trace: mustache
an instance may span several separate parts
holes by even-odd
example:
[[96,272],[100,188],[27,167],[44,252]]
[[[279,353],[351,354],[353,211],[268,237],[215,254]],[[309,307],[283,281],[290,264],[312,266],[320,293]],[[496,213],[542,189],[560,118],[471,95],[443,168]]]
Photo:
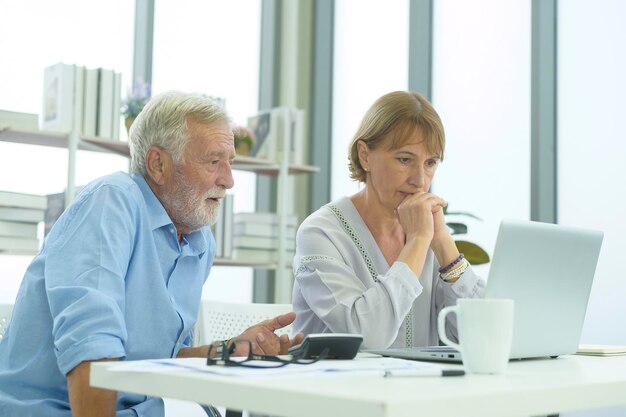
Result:
[[226,191],[224,188],[220,187],[215,187],[215,188],[208,190],[204,196],[205,199],[212,198],[222,199],[225,197]]

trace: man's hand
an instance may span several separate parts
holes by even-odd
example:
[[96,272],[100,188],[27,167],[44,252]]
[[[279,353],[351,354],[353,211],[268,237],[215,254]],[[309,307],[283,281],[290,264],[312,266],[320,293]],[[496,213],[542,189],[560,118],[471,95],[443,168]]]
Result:
[[244,342],[249,341],[254,353],[275,355],[278,354],[287,354],[290,347],[295,345],[301,343],[304,337],[304,333],[298,333],[294,338],[290,340],[287,334],[279,336],[274,333],[275,330],[285,327],[292,323],[295,319],[296,315],[293,311],[264,321],[250,327],[238,336],[232,339],[236,344],[235,356],[244,356],[248,354],[248,343]]
[[[114,417],[116,413],[117,392],[93,387],[90,386],[90,367],[91,361],[85,361],[78,365],[67,374],[67,381],[70,404],[72,416],[77,417],[85,416],[102,417]],[[104,359],[102,361],[110,361],[118,359]]]

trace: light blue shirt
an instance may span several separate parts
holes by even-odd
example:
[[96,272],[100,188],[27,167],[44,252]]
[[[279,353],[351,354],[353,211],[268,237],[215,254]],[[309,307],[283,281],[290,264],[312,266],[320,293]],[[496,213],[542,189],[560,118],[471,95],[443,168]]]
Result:
[[[192,339],[191,331],[197,317],[203,285],[209,273],[215,253],[215,241],[208,227],[184,236],[180,244],[172,221],[142,176],[131,176],[120,172],[99,179],[86,186],[58,220],[45,240],[42,248],[27,270],[17,296],[11,324],[0,345],[0,416],[67,417],[71,415],[68,397],[66,374],[83,361],[105,358],[123,358],[127,360],[174,357],[182,347],[189,346]],[[161,399],[126,393],[118,393],[117,416],[163,415],[163,407]]]

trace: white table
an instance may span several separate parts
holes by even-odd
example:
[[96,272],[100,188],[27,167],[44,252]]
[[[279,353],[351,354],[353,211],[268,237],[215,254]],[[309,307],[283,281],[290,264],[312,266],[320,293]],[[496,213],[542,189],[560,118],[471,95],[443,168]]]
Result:
[[99,362],[92,365],[91,384],[99,387],[148,395],[174,398],[212,404],[264,414],[289,417],[348,416],[369,417],[435,416],[440,417],[490,417],[546,415],[559,412],[622,405],[626,404],[626,356],[606,357],[566,356],[555,359],[539,359],[511,362],[505,375],[468,375],[461,377],[408,377],[386,378],[375,376],[352,376],[348,374],[311,377],[304,374],[265,378],[239,378],[196,372],[174,372],[168,370],[139,373],[131,371],[111,371],[124,362]]

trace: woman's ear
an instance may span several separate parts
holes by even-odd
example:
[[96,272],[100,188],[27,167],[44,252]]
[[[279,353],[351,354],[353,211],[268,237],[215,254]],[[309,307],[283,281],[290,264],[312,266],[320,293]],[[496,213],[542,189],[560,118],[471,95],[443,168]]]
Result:
[[164,185],[166,180],[170,174],[172,162],[170,155],[163,149],[153,145],[148,151],[145,158],[146,174],[156,185]]
[[368,161],[369,153],[369,147],[364,141],[360,140],[357,143],[358,155],[361,166],[365,171],[369,171],[369,165]]

